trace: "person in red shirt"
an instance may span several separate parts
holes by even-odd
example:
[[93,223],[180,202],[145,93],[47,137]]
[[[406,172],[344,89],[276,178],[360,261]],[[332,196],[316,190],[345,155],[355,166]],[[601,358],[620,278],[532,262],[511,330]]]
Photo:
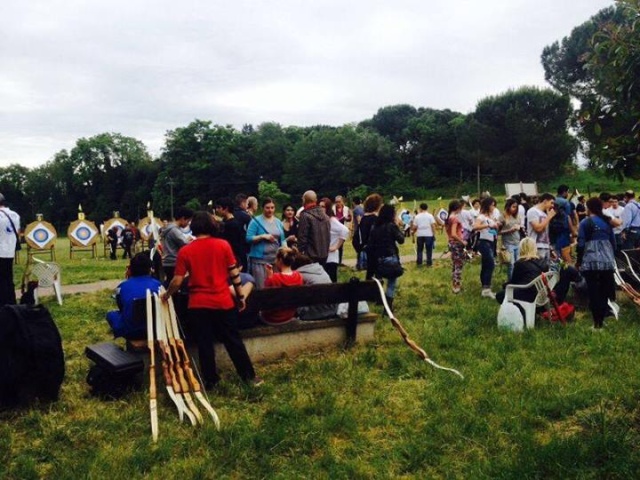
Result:
[[[220,379],[216,368],[213,341],[219,341],[224,345],[239,375],[245,382],[256,386],[262,384],[263,380],[256,376],[253,366],[237,328],[235,320],[238,311],[243,311],[246,307],[244,294],[242,294],[240,276],[232,249],[227,241],[213,236],[217,233],[217,227],[208,212],[202,211],[194,213],[191,223],[191,230],[196,239],[179,250],[173,279],[163,297],[165,301],[179,290],[187,274],[189,279],[188,315],[195,329],[201,369],[207,389],[216,385]],[[236,294],[235,299],[229,288],[228,280],[230,278]]]
[[[304,281],[300,273],[292,270],[292,266],[296,258],[297,252],[289,247],[282,247],[277,251],[275,263],[278,273],[274,273],[273,268],[270,264],[267,267],[267,277],[265,281],[265,288],[274,287],[283,287],[303,285]],[[296,316],[296,308],[289,308],[285,309],[280,309],[261,311],[261,318],[264,323],[271,325],[281,325],[289,322]]]

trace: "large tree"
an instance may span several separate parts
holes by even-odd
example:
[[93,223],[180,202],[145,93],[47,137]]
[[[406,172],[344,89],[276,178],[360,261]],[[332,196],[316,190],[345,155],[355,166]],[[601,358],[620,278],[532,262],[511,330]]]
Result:
[[635,80],[638,72],[638,30],[635,25],[638,14],[637,1],[618,1],[616,6],[604,9],[576,28],[560,42],[555,42],[543,50],[542,61],[547,81],[560,92],[571,96],[578,101],[573,125],[583,143],[584,151],[593,166],[601,166],[620,177],[640,175],[638,160],[638,142],[636,124],[638,116]]
[[175,205],[204,205],[218,197],[232,195],[241,191],[256,191],[259,177],[256,173],[247,171],[245,157],[247,142],[242,135],[252,135],[251,132],[242,133],[229,126],[213,125],[210,121],[195,120],[187,126],[170,131],[166,135],[165,147],[160,158],[160,171],[153,192],[154,203],[159,213],[169,216],[172,200]]
[[572,111],[568,97],[559,94],[549,89],[541,89],[534,87],[523,87],[517,90],[511,90],[503,94],[486,98],[479,102],[474,113],[468,115],[459,128],[459,151],[463,158],[471,164],[479,165],[482,171],[493,175],[496,180],[513,181],[526,181],[539,180],[557,175],[564,166],[572,162],[577,147],[575,139],[568,133],[568,124]]

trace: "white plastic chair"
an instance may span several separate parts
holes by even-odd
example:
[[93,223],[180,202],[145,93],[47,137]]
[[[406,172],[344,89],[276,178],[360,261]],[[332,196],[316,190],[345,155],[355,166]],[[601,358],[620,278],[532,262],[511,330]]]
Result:
[[[535,317],[537,307],[545,306],[550,307],[550,300],[547,292],[547,288],[544,283],[543,276],[546,276],[549,290],[552,290],[559,280],[559,272],[548,272],[542,274],[527,285],[515,285],[511,284],[506,286],[503,304],[516,304],[520,306],[524,312],[524,327],[530,329],[535,327]],[[537,292],[534,302],[528,302],[514,298],[516,290],[530,289],[535,288]]]
[[[38,279],[38,287],[47,288],[52,287],[56,296],[59,305],[63,304],[61,284],[61,270],[59,264],[52,262],[45,262],[34,257],[33,258],[34,262],[35,262],[31,268],[31,274]],[[36,304],[37,302],[37,296],[36,298]]]

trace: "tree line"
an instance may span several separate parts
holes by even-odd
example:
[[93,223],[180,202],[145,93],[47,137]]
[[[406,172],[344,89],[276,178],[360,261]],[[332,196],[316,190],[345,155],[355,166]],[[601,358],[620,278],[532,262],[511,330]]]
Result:
[[581,147],[592,165],[621,176],[637,176],[638,172],[638,89],[640,29],[635,28],[639,12],[633,1],[619,0],[615,7],[604,9],[563,39],[545,48],[541,56],[546,78],[553,88],[523,87],[480,100],[473,112],[467,114],[403,104],[382,107],[372,117],[358,123],[339,126],[286,127],[269,122],[240,129],[199,119],[167,132],[161,153],[154,159],[141,141],[112,132],[79,139],[71,150],[58,151],[48,162],[32,170],[16,164],[0,169],[0,191],[27,220],[40,213],[61,229],[76,217],[79,204],[90,218],[98,222],[111,217],[114,209],[131,221],[145,216],[148,200],[158,214],[168,218],[172,204],[199,207],[218,197],[243,193],[273,195],[283,200],[297,197],[310,187],[325,195],[362,195],[372,191],[425,199],[433,189],[455,191],[457,185],[474,182],[479,171],[494,182],[543,181],[574,167],[575,152]]

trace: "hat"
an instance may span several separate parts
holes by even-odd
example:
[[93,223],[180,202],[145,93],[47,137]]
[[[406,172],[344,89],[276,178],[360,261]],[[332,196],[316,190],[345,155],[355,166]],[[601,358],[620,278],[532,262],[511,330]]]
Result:
[[625,194],[630,196],[634,196],[635,194],[633,190],[629,189],[630,190],[625,191]]

